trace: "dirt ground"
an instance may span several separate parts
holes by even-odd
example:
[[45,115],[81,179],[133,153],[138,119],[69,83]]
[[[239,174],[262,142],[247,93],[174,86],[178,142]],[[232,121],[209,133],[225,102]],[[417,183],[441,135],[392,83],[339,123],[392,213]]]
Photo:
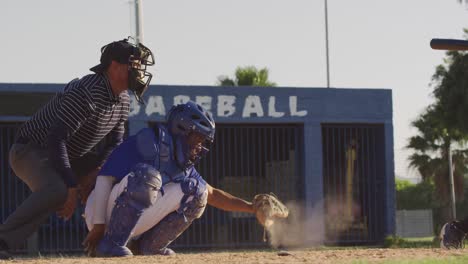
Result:
[[464,256],[468,256],[468,249],[447,251],[439,249],[426,249],[417,248],[413,249],[317,249],[295,250],[288,251],[289,255],[281,256],[277,254],[282,251],[241,251],[219,252],[179,253],[174,256],[137,256],[130,258],[98,258],[76,257],[53,257],[19,258],[14,260],[4,261],[0,261],[0,263],[24,263],[29,264],[33,263],[44,264],[110,264],[132,263],[185,264],[232,263],[240,263],[244,264],[257,263],[350,263],[358,261],[367,261],[371,263],[377,263],[386,260],[413,260],[429,258],[440,258]]

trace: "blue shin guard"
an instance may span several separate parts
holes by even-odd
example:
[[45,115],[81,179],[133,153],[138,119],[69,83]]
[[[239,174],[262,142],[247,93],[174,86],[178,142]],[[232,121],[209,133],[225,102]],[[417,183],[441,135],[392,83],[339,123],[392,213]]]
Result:
[[110,257],[131,256],[132,252],[126,247],[126,245],[133,229],[141,215],[143,211],[127,205],[127,200],[123,195],[118,198],[112,211],[111,218],[108,225],[107,225],[105,234],[103,238],[99,243],[96,249],[96,255],[99,257]]
[[152,205],[156,201],[157,194],[161,187],[161,177],[158,171],[149,165],[143,164],[138,164],[133,172],[128,178],[127,187],[116,200],[115,205],[113,209],[103,238],[99,243],[96,250],[97,256],[104,257],[114,257],[133,256],[132,252],[126,246],[128,241],[138,220],[145,209]]
[[206,191],[201,194],[194,197],[191,201],[186,204],[186,208],[183,213],[173,212],[168,215],[155,226],[143,234],[138,241],[138,252],[143,255],[153,255],[157,254],[164,255],[172,255],[176,253],[167,247],[167,246],[184,232],[191,224],[194,220],[200,217],[203,213],[207,203],[207,193]]

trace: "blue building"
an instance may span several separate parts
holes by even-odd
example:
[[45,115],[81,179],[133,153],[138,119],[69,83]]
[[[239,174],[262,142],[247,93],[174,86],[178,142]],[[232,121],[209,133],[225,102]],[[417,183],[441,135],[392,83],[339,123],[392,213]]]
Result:
[[[392,105],[392,92],[388,89],[287,88],[243,87],[176,86],[156,85],[150,87],[145,95],[146,105],[139,105],[133,100],[128,125],[128,133],[132,134],[144,127],[152,126],[157,122],[164,122],[164,116],[171,106],[189,100],[195,101],[211,111],[217,123],[215,143],[206,158],[198,165],[198,169],[210,184],[248,200],[259,192],[272,192],[291,205],[294,217],[278,225],[288,225],[289,235],[295,234],[295,241],[283,241],[279,233],[270,234],[270,241],[277,245],[301,245],[311,243],[340,244],[380,244],[386,235],[395,233],[395,204]],[[241,247],[266,245],[262,240],[263,229],[257,224],[253,215],[223,212],[209,207],[202,218],[174,243],[179,247]],[[33,113],[57,91],[64,87],[60,84],[0,84],[0,138],[2,145],[0,156],[6,157],[16,127]],[[64,223],[53,217],[34,240],[40,251],[77,250],[85,228],[78,216],[71,223]],[[11,173],[8,167],[7,158],[2,158],[0,170],[0,219],[4,220],[19,202],[11,202],[12,197],[20,201],[28,191]],[[68,237],[63,241],[59,242],[57,237]],[[79,226],[74,229],[70,225]]]

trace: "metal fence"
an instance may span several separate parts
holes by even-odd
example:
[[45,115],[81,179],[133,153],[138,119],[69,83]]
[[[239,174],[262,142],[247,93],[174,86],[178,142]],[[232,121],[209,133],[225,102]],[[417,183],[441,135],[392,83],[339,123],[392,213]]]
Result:
[[429,237],[434,235],[433,213],[433,209],[420,209],[416,210],[396,210],[396,235],[403,238]]
[[[196,167],[209,184],[250,201],[255,193],[272,192],[285,201],[302,201],[304,194],[304,183],[302,167],[303,153],[303,128],[301,124],[287,125],[237,125],[218,124],[216,134],[215,142],[207,157]],[[208,206],[203,216],[194,222],[185,233],[172,244],[177,248],[197,247],[210,248],[219,248],[257,246],[266,245],[262,240],[263,230],[256,222],[254,216],[249,214],[225,212]],[[25,245],[19,248],[18,252],[30,251],[34,252],[39,251],[43,253],[72,252],[82,251],[81,243],[86,235],[86,228],[81,215],[84,208],[79,208],[70,221],[65,222],[53,215]],[[8,151],[19,123],[0,123],[1,160],[0,177],[1,182],[0,191],[0,219],[3,223],[8,216],[29,194],[27,186],[14,176],[8,164]]]
[[[302,167],[303,154],[303,125],[237,125],[217,124],[214,144],[206,158],[201,161],[197,168],[210,185],[247,200],[251,200],[255,194],[272,192],[284,201],[302,201],[304,194],[304,187]],[[203,216],[198,220],[174,243],[174,247],[195,247],[218,248],[256,246],[262,246],[267,245],[263,241],[263,228],[258,225],[254,215],[245,213],[239,213],[225,212],[212,207],[207,207]]]
[[383,125],[361,124],[322,124],[323,160],[323,175],[325,203],[326,229],[327,242],[341,244],[378,243],[383,240],[384,217],[384,188],[385,170],[383,142],[384,138]]

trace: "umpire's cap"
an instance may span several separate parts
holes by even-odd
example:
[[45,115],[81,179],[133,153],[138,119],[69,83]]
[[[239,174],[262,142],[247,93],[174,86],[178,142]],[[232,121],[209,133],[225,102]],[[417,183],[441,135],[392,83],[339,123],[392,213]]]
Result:
[[100,64],[99,64],[89,69],[96,73],[103,73],[111,63],[113,60],[123,64],[129,64],[129,58],[133,55],[137,53],[138,48],[134,45],[128,42],[128,38],[123,40],[117,41],[110,43],[106,45],[101,48],[101,53]]

